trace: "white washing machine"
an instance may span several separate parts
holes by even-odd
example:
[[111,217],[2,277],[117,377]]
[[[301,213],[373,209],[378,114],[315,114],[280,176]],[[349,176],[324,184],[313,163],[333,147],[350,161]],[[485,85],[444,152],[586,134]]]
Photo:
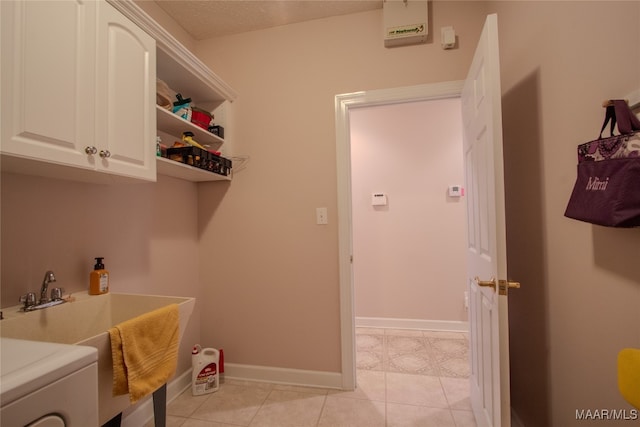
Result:
[[91,347],[0,338],[0,427],[85,427],[98,426],[97,355],[97,349]]

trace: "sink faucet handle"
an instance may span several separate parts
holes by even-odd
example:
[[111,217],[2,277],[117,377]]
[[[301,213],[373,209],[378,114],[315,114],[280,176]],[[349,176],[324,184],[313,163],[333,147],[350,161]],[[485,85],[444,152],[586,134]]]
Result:
[[51,293],[51,300],[61,300],[63,295],[65,291],[64,288],[58,287],[54,287],[56,288],[52,288]]
[[30,307],[36,305],[36,297],[35,293],[31,292],[27,293],[27,294],[23,295],[19,298],[19,302],[24,303],[24,308]]

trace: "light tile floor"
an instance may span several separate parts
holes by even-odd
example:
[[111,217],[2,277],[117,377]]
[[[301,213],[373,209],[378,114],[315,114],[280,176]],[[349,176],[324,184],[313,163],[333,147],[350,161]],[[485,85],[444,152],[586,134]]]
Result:
[[239,381],[227,379],[218,392],[193,397],[190,388],[169,404],[167,427],[230,427],[235,426],[258,427],[409,427],[476,427],[469,400],[469,342],[466,334],[428,331],[357,328],[356,333],[358,388],[352,392],[264,383]]

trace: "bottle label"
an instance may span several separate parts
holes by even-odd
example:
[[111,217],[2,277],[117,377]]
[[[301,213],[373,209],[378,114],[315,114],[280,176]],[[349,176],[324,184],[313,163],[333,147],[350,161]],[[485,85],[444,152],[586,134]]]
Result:
[[195,385],[200,391],[209,390],[217,387],[216,381],[217,367],[215,363],[209,363],[199,372],[195,380]]
[[99,276],[99,289],[100,293],[104,293],[108,291],[109,281],[108,274],[106,273],[100,273]]

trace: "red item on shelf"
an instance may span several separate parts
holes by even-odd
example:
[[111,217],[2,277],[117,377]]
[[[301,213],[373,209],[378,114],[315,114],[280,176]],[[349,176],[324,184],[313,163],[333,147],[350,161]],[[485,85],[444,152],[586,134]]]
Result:
[[208,130],[211,121],[211,117],[210,115],[200,111],[194,110],[192,110],[191,122],[200,127],[206,130]]

